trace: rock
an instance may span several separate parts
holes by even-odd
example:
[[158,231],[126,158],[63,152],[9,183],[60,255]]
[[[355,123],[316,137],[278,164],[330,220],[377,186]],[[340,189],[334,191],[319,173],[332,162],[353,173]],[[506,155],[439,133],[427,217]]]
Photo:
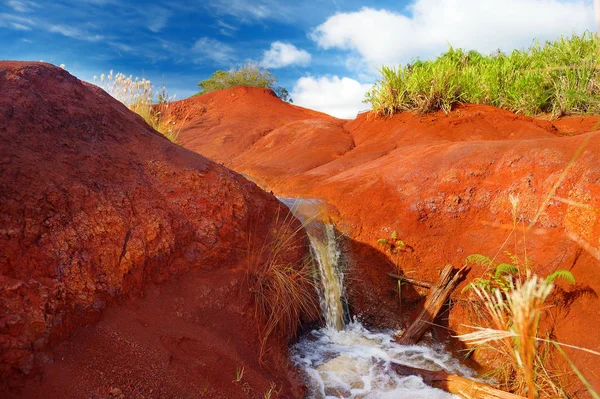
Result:
[[[238,174],[169,141],[151,128],[138,116],[97,87],[80,81],[62,69],[44,63],[4,62],[0,63],[0,114],[3,122],[0,127],[0,393],[10,387],[22,386],[27,376],[34,375],[47,360],[47,353],[79,327],[96,322],[105,308],[117,300],[139,297],[151,284],[164,282],[191,271],[200,271],[227,280],[227,275],[236,275],[231,291],[240,292],[245,274],[243,259],[250,235],[265,236],[278,224],[274,215],[288,210],[274,198]],[[237,352],[243,360],[232,357],[232,362],[257,362],[258,334],[251,299],[246,295],[241,303],[247,313],[231,315],[235,323],[252,326],[246,333],[252,337],[246,352]],[[288,378],[287,340],[281,339],[274,343],[271,370],[278,370],[275,375],[257,373],[257,384],[268,386],[269,379]],[[68,351],[70,342],[56,367],[67,367],[66,362],[74,358]],[[219,312],[204,312],[207,323],[220,323]],[[301,259],[303,250],[290,251],[290,261]],[[297,383],[290,382],[290,391],[300,392]],[[99,364],[99,370],[110,370],[109,366]],[[213,285],[210,280],[202,280],[199,284]],[[68,390],[56,397],[69,397]],[[118,387],[110,392],[120,396]],[[161,381],[164,387],[175,382]]]

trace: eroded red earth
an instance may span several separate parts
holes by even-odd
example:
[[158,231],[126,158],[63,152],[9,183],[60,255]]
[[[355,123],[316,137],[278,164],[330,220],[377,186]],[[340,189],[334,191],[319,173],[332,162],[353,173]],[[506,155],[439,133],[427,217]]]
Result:
[[[174,114],[190,118],[180,134],[181,144],[249,177],[267,190],[284,197],[316,197],[324,199],[338,211],[332,214],[339,230],[350,238],[348,245],[350,260],[348,287],[352,309],[373,325],[402,325],[412,318],[409,306],[400,311],[397,302],[396,284],[386,274],[396,269],[392,261],[376,243],[377,238],[388,237],[394,229],[411,248],[399,258],[400,272],[417,279],[434,281],[445,263],[461,265],[469,254],[479,253],[507,261],[515,254],[523,261],[526,256],[539,274],[546,275],[559,268],[571,270],[579,283],[574,286],[561,286],[568,292],[556,301],[570,304],[569,308],[561,308],[556,323],[556,337],[559,341],[596,350],[600,349],[600,334],[593,326],[599,325],[600,259],[596,258],[600,244],[600,117],[572,116],[553,121],[531,118],[487,106],[475,105],[460,106],[447,115],[441,112],[423,116],[405,112],[386,119],[363,114],[350,121],[330,118],[280,102],[269,92],[261,89],[236,88],[178,102],[173,105]],[[438,321],[455,331],[465,332],[466,314],[459,288],[453,309]],[[596,385],[600,387],[600,363],[595,355],[571,351],[571,355]],[[513,220],[510,194],[519,198],[517,233],[511,235]],[[417,303],[418,294],[405,287],[405,296]],[[484,270],[474,268],[468,278],[480,276]],[[564,383],[572,390],[577,390],[575,381]]]
[[[249,243],[298,226],[282,224],[277,215],[288,210],[274,197],[236,173],[182,147],[173,144],[145,124],[142,119],[100,89],[80,81],[62,69],[43,63],[0,62],[0,228],[0,396],[34,398],[229,398],[263,398],[273,382],[283,397],[302,397],[302,386],[288,360],[286,337],[273,336],[262,367],[259,363],[259,325],[255,316],[256,308],[249,292],[247,253]],[[281,255],[284,262],[295,263],[303,259],[305,249],[295,248]],[[237,369],[245,371],[241,382],[235,382]]]
[[[352,310],[373,326],[404,326],[420,307],[419,292],[404,287],[405,307],[399,308],[395,282],[386,275],[392,271],[432,282],[446,262],[461,265],[468,254],[481,253],[509,261],[511,255],[529,258],[538,272],[545,275],[560,267],[571,270],[579,282],[576,286],[561,285],[565,292],[557,301],[557,340],[598,350],[600,264],[593,251],[600,247],[600,136],[597,117],[568,117],[554,121],[534,119],[485,106],[463,105],[452,112],[420,116],[405,112],[384,120],[364,113],[350,122],[281,102],[268,90],[239,87],[173,103],[170,112],[185,125],[179,137],[183,147],[173,145],[101,90],[47,64],[2,62],[0,66],[0,140],[0,391],[4,397],[59,398],[174,397],[261,398],[274,382],[282,397],[302,397],[302,385],[287,359],[287,341],[282,336],[273,340],[265,365],[258,365],[259,346],[255,307],[245,284],[248,268],[244,253],[250,237],[264,237],[277,227],[278,201],[230,169],[245,175],[263,188],[280,196],[324,198],[331,206],[331,216],[347,239],[344,244],[349,262],[346,281]],[[453,307],[437,321],[460,333],[469,319],[459,287]],[[411,249],[399,257],[397,268],[376,241],[395,230]],[[600,362],[591,354],[568,352],[596,387],[600,384]],[[513,234],[511,195],[519,197],[517,236]],[[300,259],[302,251],[289,251],[290,263]],[[580,389],[573,378],[565,380],[571,392]],[[469,279],[482,274],[484,270],[472,269]],[[242,382],[232,381],[243,367]]]

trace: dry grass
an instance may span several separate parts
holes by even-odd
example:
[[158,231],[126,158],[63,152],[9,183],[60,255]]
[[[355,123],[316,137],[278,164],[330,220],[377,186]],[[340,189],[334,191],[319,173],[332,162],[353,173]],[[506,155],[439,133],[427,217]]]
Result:
[[175,100],[176,95],[170,96],[163,83],[157,95],[158,99],[158,105],[153,105],[153,96],[154,88],[149,80],[130,77],[128,77],[121,73],[114,74],[112,70],[107,75],[101,74],[99,80],[95,75],[94,82],[99,83],[104,90],[116,99],[138,114],[154,129],[163,135],[172,142],[178,143],[178,137],[184,122],[188,118],[178,119],[171,115],[170,108],[171,102]]
[[545,302],[553,288],[553,284],[535,275],[530,275],[522,282],[516,279],[507,292],[497,289],[490,292],[479,287],[474,287],[473,292],[478,299],[485,312],[484,317],[489,327],[478,327],[471,333],[460,335],[458,338],[470,344],[480,347],[485,346],[493,351],[503,366],[494,375],[505,390],[532,398],[538,398],[541,390],[547,397],[554,397],[562,391],[554,376],[548,370],[548,365],[544,361],[548,359],[548,353],[541,351],[539,336],[540,319],[547,308]]
[[305,257],[303,261],[297,262],[290,261],[290,255],[306,252],[306,244],[304,230],[305,224],[300,224],[292,214],[281,206],[270,232],[262,239],[253,235],[249,240],[247,252],[248,271],[248,283],[251,294],[256,304],[256,314],[261,326],[260,331],[261,348],[259,360],[263,361],[264,356],[268,351],[267,342],[274,334],[290,339],[296,335],[302,316],[315,317],[319,314],[319,307],[313,277],[313,266],[310,257]]

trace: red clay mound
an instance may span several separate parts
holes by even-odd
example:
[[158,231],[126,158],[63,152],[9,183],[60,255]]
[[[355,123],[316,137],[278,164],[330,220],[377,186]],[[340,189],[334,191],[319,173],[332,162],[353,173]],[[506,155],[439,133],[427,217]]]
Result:
[[[288,364],[286,339],[274,339],[264,367],[258,366],[259,346],[255,309],[244,281],[248,269],[243,261],[249,240],[282,228],[274,223],[276,213],[284,210],[278,201],[241,176],[165,139],[145,124],[143,120],[100,89],[80,81],[61,69],[44,63],[0,62],[0,115],[4,122],[0,127],[0,339],[0,394],[10,386],[16,388],[43,366],[46,370],[41,383],[29,381],[17,397],[71,398],[138,397],[262,397],[273,380],[286,396],[302,396]],[[104,308],[116,298],[138,297],[142,299],[120,301],[99,324],[79,330],[75,328],[98,320]],[[54,364],[51,349],[75,330],[74,336],[59,348]],[[246,369],[242,383],[232,383],[237,367]],[[288,253],[290,263],[302,258],[302,248]],[[166,281],[178,277],[180,282],[156,287],[149,283]]]
[[[334,119],[326,115],[282,102],[272,90],[252,87],[237,87],[232,89],[218,91],[176,102],[170,105],[170,113],[175,118],[189,121],[178,138],[184,146],[202,154],[226,166],[237,156],[250,147],[261,138],[282,125],[295,121],[309,119]],[[257,108],[263,113],[257,118],[255,114]]]
[[[541,275],[546,275],[559,268],[572,270],[579,285],[567,287],[563,303],[569,303],[568,316],[558,319],[557,338],[563,342],[594,349],[600,347],[600,333],[590,330],[589,325],[599,325],[600,260],[596,258],[600,240],[600,131],[586,135],[596,124],[598,117],[573,117],[551,122],[522,116],[487,106],[474,105],[462,106],[447,115],[441,112],[424,116],[405,113],[386,119],[365,114],[344,123],[332,118],[298,134],[286,127],[309,126],[312,116],[301,123],[295,117],[281,121],[285,104],[271,104],[263,109],[261,99],[246,113],[252,116],[239,127],[221,112],[219,121],[231,137],[245,136],[248,125],[279,126],[245,147],[237,146],[234,158],[211,132],[218,131],[218,124],[206,130],[190,115],[190,129],[183,132],[184,146],[221,161],[226,159],[230,167],[249,176],[281,196],[318,197],[325,199],[339,211],[337,226],[351,237],[351,266],[348,291],[353,309],[371,323],[381,325],[402,324],[395,282],[386,275],[395,269],[393,263],[376,243],[378,238],[386,237],[395,229],[412,250],[400,257],[400,271],[414,278],[433,281],[445,263],[462,264],[469,254],[482,253],[508,262],[514,254],[522,260],[527,256]],[[572,352],[578,363],[596,384],[600,384],[600,364],[595,356]],[[455,306],[448,320],[438,321],[460,331],[465,320],[460,306]],[[514,235],[507,239],[513,227],[509,194],[519,198],[517,240]],[[409,287],[402,290],[409,299],[418,297]],[[211,98],[227,99],[230,92],[224,90]],[[572,161],[585,139],[586,144],[576,162]],[[482,275],[483,269],[473,269],[469,278]],[[211,120],[210,111],[206,111],[197,120]],[[534,223],[524,239],[522,227]],[[254,92],[247,102],[254,101],[259,93]],[[403,312],[408,320],[410,315],[405,305]],[[556,196],[546,203],[546,199],[554,192]]]

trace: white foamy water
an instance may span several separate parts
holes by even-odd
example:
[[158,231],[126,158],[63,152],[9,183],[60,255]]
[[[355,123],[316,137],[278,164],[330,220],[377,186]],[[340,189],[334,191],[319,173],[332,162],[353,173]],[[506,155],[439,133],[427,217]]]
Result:
[[355,320],[342,330],[327,328],[315,330],[301,338],[300,342],[294,346],[292,360],[305,373],[309,390],[307,398],[314,399],[420,399],[442,399],[459,397],[424,384],[419,376],[399,376],[389,366],[394,363],[436,371],[444,370],[450,373],[470,377],[474,377],[474,372],[461,364],[448,353],[440,348],[413,345],[409,346],[398,345],[393,341],[392,332],[371,332]]
[[280,198],[304,225],[309,237],[312,254],[318,266],[316,283],[326,327],[311,332],[303,337],[293,349],[293,361],[306,375],[309,399],[442,399],[459,397],[424,384],[421,378],[416,376],[400,376],[390,368],[393,363],[435,371],[443,370],[453,374],[470,377],[475,375],[472,371],[461,364],[448,353],[439,348],[413,345],[409,346],[398,345],[393,340],[392,331],[372,332],[356,321],[344,325],[344,320],[348,319],[343,302],[343,266],[334,226],[322,221],[324,206],[322,201],[313,199]]

